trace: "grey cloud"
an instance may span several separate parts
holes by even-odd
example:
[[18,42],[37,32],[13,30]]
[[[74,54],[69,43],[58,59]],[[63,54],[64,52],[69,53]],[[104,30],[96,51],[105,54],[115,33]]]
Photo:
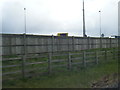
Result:
[[23,11],[24,13],[24,11],[21,4],[19,2],[15,2],[11,3],[12,2],[8,2],[4,3],[4,4],[2,12],[3,13],[2,16],[2,21],[3,33],[7,32],[8,33],[12,32],[13,33],[22,33],[23,31],[24,23],[23,25],[24,21],[24,18],[23,20],[24,15]]
[[[24,9],[23,11],[24,5],[27,9],[26,10],[26,17],[27,33],[31,33],[46,34],[54,34],[58,32],[67,32],[71,34],[69,35],[82,35],[82,10],[81,5],[78,12],[81,12],[77,14],[79,14],[79,18],[75,19],[59,21],[57,21],[54,17],[56,13],[55,14],[51,13],[53,12],[50,8],[49,4],[46,2],[49,0],[34,0],[36,1],[30,0],[26,0],[26,4],[25,5],[23,0],[22,4],[19,0],[17,1],[6,3],[4,4],[3,13],[3,32],[6,33],[23,33],[24,31]],[[105,35],[109,36],[113,34],[117,34],[117,11],[117,7],[111,8],[113,7],[111,3],[111,1],[102,11],[102,30]],[[99,36],[99,15],[98,11],[90,12],[92,11],[87,12],[86,10],[86,33],[90,36]],[[87,3],[88,0],[85,2]],[[82,4],[83,3],[79,4],[82,5]],[[91,0],[94,1],[96,0]],[[78,6],[77,8],[79,8]],[[86,8],[87,10],[87,7]]]

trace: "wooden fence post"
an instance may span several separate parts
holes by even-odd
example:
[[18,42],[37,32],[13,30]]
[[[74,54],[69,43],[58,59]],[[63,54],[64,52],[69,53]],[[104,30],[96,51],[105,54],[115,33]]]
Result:
[[105,62],[107,59],[107,50],[105,50]]
[[[12,40],[11,39],[13,38],[9,38],[10,45],[9,48],[9,53],[10,55],[13,54],[12,51],[12,42],[11,44]],[[15,40],[15,42],[16,42],[16,41]]]
[[72,67],[71,64],[71,53],[69,51],[68,56],[68,68],[70,71]]
[[[69,53],[70,49],[69,37],[66,38],[68,42],[67,41],[68,45],[68,51]],[[72,50],[71,49],[71,51],[72,51]]]
[[116,51],[117,50],[113,49],[113,59],[116,59]]
[[48,72],[50,75],[51,71],[51,66],[52,54],[50,52],[48,55]]
[[26,55],[23,55],[22,60],[22,78],[25,79],[25,65]]
[[119,59],[120,57],[120,48],[119,48],[115,50],[116,55],[117,54],[115,58],[115,59]]
[[54,36],[52,34],[52,54],[54,51]]
[[102,47],[102,40],[100,36],[100,50]]
[[73,52],[75,49],[74,50],[75,45],[75,41],[74,43],[75,40],[73,35],[72,38],[72,42],[73,46],[72,44],[73,48]]
[[112,46],[112,42],[110,37],[110,49]]
[[22,76],[24,80],[25,78],[25,64],[26,66],[25,62],[26,64],[27,51],[27,40],[26,33],[24,33],[23,36],[23,42],[24,48],[23,46],[24,52],[24,53],[22,61]]
[[87,38],[88,44],[87,45],[89,50],[90,48],[90,37]]
[[86,52],[84,50],[83,55],[83,64],[85,68],[86,66]]
[[97,65],[98,63],[98,52],[96,51],[95,53],[96,57],[95,61]]

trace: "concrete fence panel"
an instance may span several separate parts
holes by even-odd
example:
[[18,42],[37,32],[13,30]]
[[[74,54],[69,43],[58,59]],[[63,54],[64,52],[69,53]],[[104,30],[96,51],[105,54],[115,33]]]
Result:
[[5,55],[11,55],[20,54],[24,54],[25,50],[24,52],[25,48],[24,50],[25,45],[24,44],[24,40],[26,40],[26,51],[28,54],[32,53],[36,53],[51,52],[68,51],[75,51],[88,49],[101,48],[105,48],[118,47],[118,39],[116,38],[104,38],[88,37],[73,37],[69,36],[69,37],[51,36],[47,36],[35,35],[26,35],[26,37],[25,39],[23,34],[2,34],[2,52],[3,50],[2,54]]

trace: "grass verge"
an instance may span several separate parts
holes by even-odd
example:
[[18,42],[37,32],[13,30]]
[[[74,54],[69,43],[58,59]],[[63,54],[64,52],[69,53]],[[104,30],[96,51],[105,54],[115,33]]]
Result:
[[3,83],[3,88],[89,88],[91,87],[91,83],[98,80],[102,77],[106,75],[112,74],[114,73],[118,73],[118,64],[117,60],[109,60],[109,61],[104,63],[103,65],[103,63],[89,67],[77,70],[68,71],[64,72],[61,72],[53,73],[49,75],[36,77],[25,79],[27,80],[19,80],[21,79],[15,80],[14,81],[12,80],[4,82]]

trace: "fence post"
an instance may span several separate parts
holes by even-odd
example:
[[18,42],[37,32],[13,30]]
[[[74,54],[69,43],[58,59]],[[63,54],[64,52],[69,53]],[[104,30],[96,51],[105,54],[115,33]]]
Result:
[[83,55],[83,64],[85,68],[86,66],[86,52],[84,50]]
[[22,76],[24,80],[25,78],[25,64],[26,66],[25,62],[26,64],[27,51],[27,41],[26,43],[27,39],[26,34],[25,32],[23,35],[23,40],[24,48],[23,46],[24,50],[24,53],[22,61]]
[[[13,54],[12,51],[12,42],[11,44],[12,40],[11,39],[13,38],[9,38],[10,45],[9,48],[9,53],[10,55]],[[16,41],[15,40],[15,42],[16,42]]]
[[112,46],[111,37],[110,40],[110,49]]
[[105,62],[107,59],[107,50],[105,50]]
[[52,54],[50,52],[48,55],[48,72],[50,75],[51,71],[51,66]]
[[98,63],[98,52],[96,50],[95,54],[96,56],[96,60],[95,61],[97,65]]
[[67,41],[68,45],[68,51],[69,53],[70,49],[69,37],[66,38],[68,42]]
[[100,50],[102,47],[102,38],[100,36]]
[[68,56],[68,68],[70,71],[72,67],[71,64],[71,53],[69,51]]
[[113,59],[116,59],[116,49],[113,49]]
[[72,42],[73,46],[73,52],[75,50],[74,47],[75,45],[74,40],[75,42],[74,37],[75,36],[72,36],[72,40],[73,44]]
[[26,55],[23,55],[22,60],[22,78],[25,79],[25,65]]
[[90,37],[87,38],[88,43],[87,46],[88,44],[88,49],[90,49]]
[[52,54],[54,51],[54,36],[52,34]]

